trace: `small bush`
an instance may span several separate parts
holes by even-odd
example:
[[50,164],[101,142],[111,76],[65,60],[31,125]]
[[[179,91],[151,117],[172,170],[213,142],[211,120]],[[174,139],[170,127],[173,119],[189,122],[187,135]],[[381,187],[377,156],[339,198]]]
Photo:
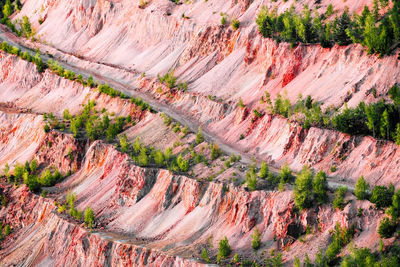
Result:
[[201,257],[202,259],[208,263],[210,263],[210,259],[207,251],[205,248],[202,250]]
[[313,191],[314,199],[320,204],[325,204],[328,198],[327,195],[328,188],[328,184],[326,176],[327,175],[323,172],[321,171],[317,173],[313,181]]
[[368,193],[369,185],[365,180],[363,176],[361,176],[357,181],[356,185],[355,186],[355,192],[354,190],[355,195],[358,200],[363,200],[368,198]]
[[183,158],[181,154],[177,157],[177,163],[180,170],[180,171],[184,172],[188,172],[189,168],[189,162]]
[[375,204],[375,205],[378,209],[381,208],[391,206],[389,205],[393,202],[392,201],[393,192],[386,187],[384,186],[375,186],[373,190],[372,189],[372,194],[370,200],[371,202]]
[[343,228],[337,223],[335,227],[335,229],[332,236],[332,241],[330,245],[328,247],[326,251],[327,260],[331,263],[335,260],[338,254],[340,253],[341,249],[349,243],[353,237],[355,233],[354,227],[349,228],[343,227]]
[[241,97],[239,97],[238,105],[240,108],[244,108],[245,106]]
[[379,234],[381,238],[389,238],[393,235],[396,230],[396,228],[397,226],[395,221],[391,220],[387,217],[384,217],[380,222],[378,228],[378,234]]
[[224,16],[222,16],[221,21],[221,25],[226,25],[227,21],[226,17]]
[[163,76],[159,78],[159,82],[162,83],[164,83],[165,82],[168,88],[172,89],[173,88],[176,86],[177,79],[178,78],[174,76],[174,72],[172,71],[170,71]]
[[4,233],[6,237],[7,236],[11,234],[11,229],[10,225],[7,224],[4,229]]
[[257,176],[255,172],[254,168],[250,168],[246,174],[246,183],[248,188],[252,191],[256,190],[257,184]]
[[254,250],[256,250],[260,248],[261,244],[261,234],[259,232],[257,227],[256,227],[254,232],[252,236],[252,240],[251,245]]
[[396,218],[400,217],[400,190],[393,195],[392,200],[392,204],[389,209],[387,209],[386,213],[390,215],[393,219],[398,219]]
[[225,238],[219,241],[218,246],[217,262],[220,262],[222,258],[223,259],[224,259],[229,256],[231,252],[231,248],[228,240],[226,236]]
[[202,143],[204,141],[204,137],[203,136],[201,127],[198,128],[198,134],[197,132],[195,142],[198,144]]
[[84,221],[89,228],[93,228],[93,225],[95,218],[93,210],[89,207],[87,207],[84,213]]
[[259,177],[263,179],[265,179],[268,175],[269,169],[267,164],[263,161],[261,164],[259,173]]
[[335,195],[335,197],[333,201],[333,206],[336,210],[337,209],[343,210],[345,204],[344,201],[345,195],[347,192],[347,187],[341,186],[336,190]]
[[235,30],[237,30],[239,28],[240,24],[239,20],[235,19],[233,19],[231,23],[232,28]]
[[304,166],[302,170],[296,178],[295,184],[294,195],[294,199],[296,206],[300,208],[301,209],[309,208],[312,204],[312,190],[313,174],[311,170],[306,166]]
[[292,182],[292,181],[294,177],[292,174],[292,170],[290,168],[288,164],[284,164],[281,168],[279,175],[279,177],[284,183],[288,183]]
[[50,131],[50,127],[47,123],[44,127],[44,132],[47,133]]
[[129,147],[129,143],[128,142],[127,137],[126,135],[122,135],[124,136],[120,137],[119,142],[120,142],[121,150],[124,154],[125,153],[128,151]]
[[211,159],[214,160],[218,158],[221,154],[222,153],[220,149],[219,148],[218,144],[215,143],[211,145]]

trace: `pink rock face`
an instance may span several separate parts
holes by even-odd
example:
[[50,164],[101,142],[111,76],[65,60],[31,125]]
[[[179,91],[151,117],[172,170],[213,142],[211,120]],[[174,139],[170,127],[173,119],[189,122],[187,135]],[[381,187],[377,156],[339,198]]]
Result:
[[[254,109],[267,110],[260,100],[267,90],[273,99],[279,94],[284,94],[294,103],[299,94],[310,95],[324,107],[356,106],[360,101],[374,102],[373,87],[379,98],[386,98],[389,87],[400,80],[397,55],[381,58],[367,54],[359,44],[328,49],[317,45],[299,45],[292,49],[288,43],[279,43],[259,36],[255,18],[263,4],[282,12],[293,5],[298,11],[306,4],[323,12],[331,2],[339,14],[347,6],[351,12],[360,13],[364,5],[371,5],[371,1],[277,1],[228,1],[214,0],[189,2],[177,5],[167,0],[154,0],[141,7],[139,1],[125,0],[25,0],[21,11],[13,15],[13,20],[28,16],[36,32],[37,42],[11,37],[11,33],[3,33],[6,37],[50,53],[74,67],[94,73],[105,79],[121,84],[127,92],[143,94],[179,114],[188,121],[196,121],[215,138],[244,155],[268,162],[273,167],[279,167],[286,162],[297,172],[306,164],[316,170],[325,170],[333,181],[343,181],[352,185],[362,174],[371,185],[392,183],[398,188],[400,184],[400,155],[395,143],[376,140],[370,137],[351,136],[335,131],[317,128],[303,129],[296,122],[263,113],[259,118],[252,113]],[[137,125],[124,132],[131,138],[148,135],[147,144],[157,144],[162,150],[174,141],[159,115],[144,111],[129,101],[110,97],[77,83],[60,77],[48,70],[38,74],[35,65],[0,51],[0,166],[35,159],[43,166],[54,166],[64,174],[74,173],[49,190],[49,196],[44,198],[29,192],[26,186],[0,185],[10,202],[0,210],[0,219],[13,227],[12,234],[6,238],[0,251],[0,265],[47,266],[200,266],[200,252],[206,246],[215,259],[219,240],[227,237],[234,252],[252,258],[251,238],[256,226],[261,234],[262,250],[281,250],[285,264],[290,265],[296,256],[302,259],[306,250],[312,261],[320,248],[325,249],[330,241],[330,233],[337,223],[347,227],[355,225],[354,245],[376,250],[379,238],[376,229],[384,213],[373,208],[369,202],[356,200],[348,194],[345,199],[351,200],[342,211],[333,209],[329,204],[305,211],[296,212],[290,185],[285,191],[248,191],[244,187],[204,181],[157,168],[143,168],[134,164],[128,155],[117,150],[113,144],[74,138],[69,134],[56,131],[44,132],[42,114],[51,112],[60,117],[65,109],[76,115],[89,100],[96,100],[98,110],[104,107],[119,116],[131,115]],[[77,193],[76,206],[80,211],[92,206],[96,216],[96,231],[92,232],[66,214],[58,214],[55,201],[64,200],[68,191]],[[188,82],[187,92],[171,90],[155,78],[173,69],[180,82]],[[240,29],[234,30],[229,24],[234,17],[240,21]],[[297,238],[305,233],[309,227],[314,234],[305,236],[303,243]],[[228,18],[228,25],[222,26],[220,13]],[[247,107],[237,107],[239,96]],[[332,165],[337,169],[334,173],[330,172]],[[360,207],[364,216],[358,217]],[[173,152],[184,150],[183,145]]]
[[[174,264],[184,266],[201,266],[197,262],[180,258],[174,258],[154,249],[149,249],[107,238],[98,233],[92,233],[72,223],[56,214],[56,206],[44,198],[36,196],[29,192],[27,188],[24,186],[17,190],[7,188],[8,192],[14,197],[7,209],[3,209],[1,215],[12,213],[5,219],[13,224],[13,234],[7,239],[12,242],[5,243],[0,254],[2,265],[10,266],[16,264],[31,265],[64,266],[68,265],[73,266],[170,266]],[[18,248],[12,245],[18,243]]]
[[[336,166],[337,172],[330,174],[335,177],[339,177],[355,182],[362,174],[372,184],[387,184],[391,182],[397,186],[399,182],[399,175],[397,146],[390,142],[379,142],[369,137],[353,137],[333,131],[313,127],[308,130],[301,129],[296,123],[287,124],[287,119],[266,115],[259,119],[254,117],[248,108],[226,108],[225,104],[211,101],[207,98],[199,95],[195,99],[195,103],[187,111],[202,120],[209,116],[221,119],[210,123],[209,127],[226,142],[278,166],[287,161],[294,170],[300,170],[303,165],[307,164],[314,168],[329,172],[332,166]],[[6,100],[14,102],[20,107],[40,112],[52,112],[61,116],[64,109],[68,108],[72,113],[77,113],[88,100],[95,100],[98,106],[108,107],[107,109],[123,116],[130,114],[136,120],[144,120],[147,116],[150,121],[153,115],[142,111],[133,104],[128,101],[105,96],[68,80],[62,79],[48,71],[43,75],[39,75],[32,64],[28,64],[11,56],[3,56],[2,66],[9,69],[2,74],[0,87],[5,89],[2,94]],[[170,103],[185,111],[193,100],[188,95],[182,94]],[[6,73],[21,73],[21,65],[34,75],[12,76]],[[238,142],[239,138],[242,133],[245,138]],[[19,161],[24,161],[30,158],[26,156]],[[5,140],[11,137],[6,133]],[[33,143],[29,146],[38,146]],[[59,85],[54,88],[53,84]]]
[[[146,169],[133,165],[127,156],[115,150],[112,146],[96,141],[89,148],[82,163],[82,168],[53,189],[53,198],[62,197],[67,190],[77,193],[77,209],[82,210],[89,205],[94,208],[97,223],[103,226],[105,231],[92,234],[55,214],[55,205],[47,203],[45,199],[31,195],[24,186],[16,191],[7,187],[9,193],[19,197],[14,197],[8,208],[17,211],[23,209],[17,205],[32,205],[23,208],[35,213],[25,215],[16,223],[12,223],[16,230],[20,231],[16,240],[7,239],[11,246],[2,253],[2,262],[8,263],[19,262],[20,258],[14,257],[30,249],[36,251],[31,261],[56,264],[78,264],[80,258],[82,264],[95,265],[99,264],[112,265],[126,264],[130,265],[197,264],[197,263],[158,253],[158,249],[170,255],[183,255],[187,258],[196,253],[197,247],[212,236],[214,245],[226,235],[233,249],[241,251],[248,250],[253,230],[256,226],[262,234],[263,243],[274,242],[273,247],[282,248],[290,244],[296,249],[284,254],[286,260],[292,259],[293,255],[302,256],[303,249],[310,249],[310,258],[318,251],[309,247],[310,243],[301,244],[292,237],[297,233],[304,231],[307,226],[319,228],[321,233],[315,237],[322,243],[337,222],[343,226],[355,224],[360,233],[360,239],[355,238],[356,243],[364,246],[376,236],[376,225],[382,215],[369,211],[364,204],[365,216],[361,218],[355,217],[359,204],[346,206],[343,212],[333,210],[327,206],[322,208],[317,214],[303,213],[299,216],[293,212],[293,202],[290,191],[280,192],[247,192],[240,188],[213,183],[201,183],[183,176],[176,176],[164,170]],[[55,148],[63,144],[66,137],[59,136],[54,142]],[[64,159],[56,154],[49,154],[56,157],[49,162],[56,164]],[[13,254],[9,254],[12,243],[20,244]],[[135,247],[134,243],[145,242],[147,249]],[[33,239],[41,243],[44,249],[40,249],[32,243]],[[11,222],[17,214],[10,214],[5,220]],[[133,240],[128,244],[124,236],[132,236]],[[33,235],[28,240],[21,237],[29,234]],[[326,242],[319,247],[327,246]],[[19,198],[22,202],[14,202]]]

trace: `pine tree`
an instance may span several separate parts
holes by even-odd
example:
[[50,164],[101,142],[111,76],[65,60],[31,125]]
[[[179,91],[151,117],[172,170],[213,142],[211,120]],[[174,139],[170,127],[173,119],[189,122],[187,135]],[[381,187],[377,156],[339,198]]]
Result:
[[373,0],[373,15],[376,22],[379,18],[379,4],[378,0]]
[[272,37],[274,29],[274,24],[271,18],[267,8],[266,6],[263,6],[260,11],[256,19],[256,22],[258,26],[259,31],[264,38],[268,38]]
[[222,261],[220,260],[226,258],[231,252],[231,248],[228,240],[226,236],[225,238],[219,241],[218,246],[217,262],[218,262]]
[[119,140],[120,142],[121,150],[124,154],[125,153],[127,152],[129,148],[129,144],[127,138],[127,137],[125,134],[122,138],[121,136]]
[[260,170],[259,172],[259,176],[261,179],[265,179],[268,175],[269,169],[267,164],[263,161],[261,164]]
[[210,259],[207,251],[204,247],[201,254],[201,258],[208,263],[210,263]]
[[10,168],[8,163],[6,163],[4,168],[3,171],[4,175],[8,178],[9,178],[9,174]]
[[84,213],[84,220],[86,224],[89,228],[93,228],[93,225],[95,218],[93,210],[89,207],[87,207]]
[[361,15],[360,21],[362,26],[365,26],[366,19],[371,13],[367,5],[365,5]]
[[245,106],[241,97],[239,97],[238,105],[240,108],[244,108]]
[[144,147],[142,147],[140,151],[140,153],[138,157],[138,159],[139,165],[143,167],[148,166],[149,160],[147,154],[147,149]]
[[397,145],[400,145],[400,123],[399,123],[396,125],[395,138],[394,140]]
[[188,161],[183,158],[181,154],[180,153],[177,159],[177,163],[180,170],[180,171],[184,172],[188,172],[189,168],[189,164]]
[[251,245],[254,250],[256,250],[260,248],[261,244],[261,233],[260,235],[259,231],[257,227],[255,227],[254,233],[252,235],[252,240]]
[[367,126],[373,133],[373,137],[375,137],[375,132],[376,128],[380,129],[377,126],[379,118],[378,113],[377,115],[377,110],[375,109],[375,105],[366,105],[365,107],[365,111],[367,118]]
[[255,173],[254,168],[250,168],[250,169],[246,174],[246,183],[248,188],[252,191],[256,190],[257,182],[257,175]]
[[393,217],[391,218],[398,219],[396,218],[400,217],[400,190],[393,195],[392,200],[392,206],[389,208],[387,213],[391,216]]
[[11,0],[7,0],[3,8],[3,14],[4,18],[7,18],[12,15],[13,11],[14,13],[13,7],[10,1]]
[[384,138],[389,138],[389,124],[390,126],[389,118],[389,114],[387,110],[388,109],[385,109],[382,115],[381,119],[380,128],[381,136]]
[[368,53],[373,54],[371,53],[375,53],[378,46],[379,30],[377,26],[376,28],[375,21],[375,20],[371,14],[366,17],[364,30],[363,34],[364,38],[364,43],[363,43],[368,49]]
[[154,156],[154,160],[156,164],[158,167],[162,167],[164,164],[165,159],[164,154],[160,151],[156,151],[156,152]]
[[399,42],[400,40],[400,3],[399,1],[395,1],[392,10],[391,15],[389,19],[390,20],[391,28],[393,32],[393,43]]
[[273,107],[270,95],[266,90],[265,93],[265,98],[266,108],[267,112],[272,113],[273,111]]
[[381,55],[379,56],[391,54],[390,53],[390,49],[392,42],[391,30],[387,19],[386,18],[382,20],[382,21],[379,28],[379,34],[377,52]]
[[325,172],[321,171],[317,173],[313,181],[313,192],[315,200],[320,204],[322,204],[326,203],[327,199],[327,195],[328,187],[327,178]]
[[340,17],[335,20],[334,37],[335,42],[342,46],[346,45],[351,44],[352,41],[348,35],[346,31],[351,25],[351,20],[347,10],[345,10]]
[[196,138],[195,140],[197,144],[199,144],[203,142],[204,141],[204,137],[203,136],[201,127],[198,128],[198,133],[196,134]]
[[366,182],[363,176],[361,176],[357,181],[356,183],[354,192],[356,197],[358,200],[362,200],[367,199],[368,195],[369,184]]
[[306,166],[304,166],[302,170],[296,178],[294,192],[294,199],[296,206],[300,208],[301,209],[309,208],[312,204],[312,191],[311,191],[313,179],[313,174],[311,170]]

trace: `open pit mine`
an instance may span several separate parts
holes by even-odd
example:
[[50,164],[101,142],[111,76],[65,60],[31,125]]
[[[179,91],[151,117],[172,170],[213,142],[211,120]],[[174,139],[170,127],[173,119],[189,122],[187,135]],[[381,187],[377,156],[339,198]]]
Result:
[[5,0],[0,0],[0,266],[293,266],[297,267],[354,266],[400,266],[400,3],[392,0]]

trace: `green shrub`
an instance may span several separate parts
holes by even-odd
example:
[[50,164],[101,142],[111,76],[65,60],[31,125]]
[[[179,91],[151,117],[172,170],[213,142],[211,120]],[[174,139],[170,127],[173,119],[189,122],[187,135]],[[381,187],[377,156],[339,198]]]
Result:
[[140,166],[144,167],[148,166],[149,162],[149,160],[147,154],[147,149],[144,147],[142,147],[140,151],[140,153],[138,157],[138,162]]
[[394,219],[396,219],[400,217],[400,190],[393,195],[392,200],[392,204],[386,212]]
[[171,71],[167,73],[163,76],[159,78],[159,82],[162,83],[164,83],[165,82],[168,88],[172,89],[173,88],[176,86],[177,79],[178,78],[174,76],[174,73],[171,69]]
[[295,256],[294,259],[293,267],[301,267],[301,263],[298,257]]
[[119,142],[120,142],[121,150],[124,154],[125,153],[127,152],[129,148],[129,144],[127,138],[127,136],[125,135],[122,136],[124,137],[120,137]]
[[396,228],[397,226],[395,221],[388,218],[389,217],[384,217],[380,222],[378,228],[378,234],[379,234],[381,238],[389,238],[393,235],[396,230]]
[[50,127],[47,123],[45,126],[44,124],[44,132],[47,133],[50,131]]
[[260,248],[261,242],[261,234],[259,232],[257,227],[255,227],[254,233],[252,235],[252,240],[251,245],[254,250],[256,250]]
[[6,237],[7,236],[11,234],[11,229],[10,225],[7,224],[4,229],[4,233]]
[[228,240],[226,236],[225,238],[219,241],[218,246],[217,262],[219,262],[223,259],[224,259],[229,256],[231,252],[231,248]]
[[311,170],[306,166],[304,166],[302,170],[298,175],[296,178],[294,192],[294,199],[296,206],[300,208],[301,209],[305,209],[311,207],[313,198],[312,190],[313,178],[313,174]]
[[68,192],[66,197],[66,201],[69,206],[73,208],[75,204],[76,198],[76,193],[74,193]]
[[21,164],[17,162],[15,165],[14,170],[14,176],[16,181],[17,181],[22,178],[22,174],[23,175],[25,171],[25,167]]
[[205,262],[210,263],[210,259],[207,251],[204,247],[201,253],[201,257]]
[[372,194],[370,198],[370,201],[375,204],[375,205],[378,209],[381,208],[391,206],[389,205],[393,202],[392,201],[393,192],[384,186],[375,186],[372,191]]
[[252,191],[256,190],[257,184],[257,176],[255,172],[254,168],[251,167],[247,172],[246,175],[246,183],[248,188]]
[[67,206],[65,205],[59,205],[57,211],[57,212],[61,214],[62,213],[67,210]]
[[359,200],[363,200],[368,198],[368,193],[369,185],[365,180],[363,176],[361,176],[357,181],[354,192],[357,199]]
[[328,198],[327,192],[328,190],[328,184],[325,172],[321,171],[317,173],[313,181],[313,191],[314,199],[320,204],[325,204]]
[[42,172],[40,177],[37,180],[40,185],[47,186],[52,186],[56,184],[58,182],[63,179],[63,177],[61,173],[57,170],[55,170],[53,174],[51,173],[49,169],[47,169]]
[[341,186],[336,190],[335,195],[335,197],[333,201],[333,206],[336,210],[337,209],[343,210],[345,204],[344,201],[345,195],[347,192],[347,187]]
[[238,105],[240,108],[244,108],[245,106],[241,97],[239,97]]
[[280,171],[279,176],[281,180],[285,183],[291,183],[294,177],[292,174],[292,170],[290,168],[288,164],[284,164],[281,168]]
[[181,154],[180,154],[177,159],[177,163],[180,170],[180,171],[184,172],[188,172],[189,168],[189,164],[188,161],[183,158]]
[[239,28],[240,24],[239,20],[235,19],[234,18],[231,22],[231,25],[234,30],[237,30]]
[[26,171],[23,175],[24,184],[25,184],[28,186],[29,190],[33,192],[37,192],[39,191],[41,187],[38,181],[37,175],[30,174],[27,172]]
[[262,162],[260,167],[259,176],[260,178],[265,179],[268,175],[269,169],[267,164],[263,161]]
[[349,243],[353,237],[355,233],[354,227],[349,228],[343,227],[343,228],[337,223],[335,227],[335,229],[332,236],[332,241],[330,245],[328,247],[326,251],[326,256],[329,263],[332,263],[336,258],[339,253],[340,253],[341,249]]
[[6,18],[7,18],[13,14],[14,10],[13,5],[11,4],[10,0],[6,0],[6,2],[3,8],[3,17]]
[[8,163],[6,163],[4,169],[3,168],[3,173],[9,180],[10,175],[9,171],[10,173],[10,168]]
[[38,165],[38,163],[36,159],[33,159],[30,163],[29,168],[31,173],[35,173],[37,169]]
[[84,221],[88,227],[92,229],[93,227],[93,225],[95,218],[93,210],[89,207],[87,207],[84,213]]
[[204,143],[204,138],[203,136],[201,127],[198,128],[198,133],[196,135],[195,142],[198,144],[202,143],[203,141]]
[[154,160],[157,166],[160,167],[164,166],[165,162],[165,158],[163,153],[160,151],[156,151],[155,155],[154,156]]
[[221,21],[221,25],[225,25],[227,22],[227,20],[225,16],[222,16]]
[[218,158],[221,154],[222,153],[220,149],[219,148],[218,144],[215,143],[211,145],[211,160],[214,160]]

